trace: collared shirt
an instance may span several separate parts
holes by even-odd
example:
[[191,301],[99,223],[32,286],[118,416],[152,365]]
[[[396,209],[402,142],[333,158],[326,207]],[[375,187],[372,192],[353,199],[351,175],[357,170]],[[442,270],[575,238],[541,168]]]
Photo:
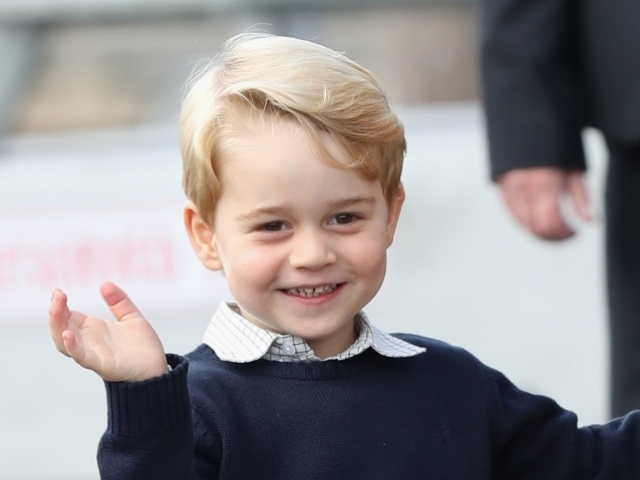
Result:
[[355,326],[358,336],[355,342],[346,350],[338,355],[323,359],[317,357],[304,339],[293,335],[280,334],[266,330],[252,323],[240,315],[236,304],[223,302],[215,313],[208,326],[204,336],[203,343],[209,346],[221,360],[238,363],[247,363],[262,359],[284,362],[307,362],[327,360],[343,360],[354,356],[370,348],[385,356],[398,358],[409,357],[422,353],[427,350],[394,337],[378,329],[369,322],[363,311],[355,316]]

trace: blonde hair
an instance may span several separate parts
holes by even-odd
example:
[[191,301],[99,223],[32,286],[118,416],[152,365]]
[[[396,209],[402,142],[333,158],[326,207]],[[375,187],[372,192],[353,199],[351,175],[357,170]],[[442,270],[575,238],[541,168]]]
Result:
[[208,222],[212,220],[216,204],[223,190],[218,175],[221,152],[228,143],[233,123],[246,121],[239,115],[249,112],[251,117],[273,115],[291,119],[316,138],[319,132],[327,132],[343,147],[349,158],[347,164],[333,159],[334,164],[342,168],[354,169],[365,178],[380,181],[386,200],[390,204],[397,194],[406,146],[403,126],[390,108],[386,96],[371,73],[341,53],[308,41],[266,34],[246,33],[234,37],[225,43],[222,53],[188,82],[180,120],[180,144],[183,161],[183,187],[187,196],[195,205],[201,217]]

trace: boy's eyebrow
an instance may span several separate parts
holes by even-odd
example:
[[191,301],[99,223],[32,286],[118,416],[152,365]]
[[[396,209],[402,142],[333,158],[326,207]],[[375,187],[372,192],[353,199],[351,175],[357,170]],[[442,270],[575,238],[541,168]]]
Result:
[[334,208],[345,208],[356,205],[361,204],[373,204],[376,202],[376,198],[373,196],[354,196],[356,197],[351,197],[339,200],[330,203],[330,206]]
[[[293,211],[293,206],[286,204],[278,205],[259,207],[239,216],[238,220],[247,222],[262,216],[275,215],[289,213]],[[330,202],[328,206],[331,209],[338,209],[347,208],[362,204],[374,204],[377,199],[373,196],[356,196],[338,200],[334,202]]]

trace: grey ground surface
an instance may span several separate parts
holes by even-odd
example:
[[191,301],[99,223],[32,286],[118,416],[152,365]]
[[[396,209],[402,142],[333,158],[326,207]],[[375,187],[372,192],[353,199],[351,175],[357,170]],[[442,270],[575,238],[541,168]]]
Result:
[[[406,125],[409,148],[404,175],[407,199],[395,242],[389,253],[389,273],[379,296],[366,310],[374,322],[387,331],[415,332],[461,345],[529,391],[553,396],[565,407],[577,412],[582,425],[606,420],[607,338],[602,279],[602,222],[582,227],[577,238],[559,246],[532,240],[507,217],[487,177],[485,145],[479,108],[475,103],[399,109]],[[183,199],[179,186],[180,168],[173,124],[129,131],[112,131],[76,136],[10,137],[0,154],[0,255],[17,248],[24,254],[16,260],[33,269],[32,253],[53,259],[58,251],[47,246],[73,242],[79,237],[118,240],[117,230],[129,231],[123,217],[134,226],[148,209],[147,230],[132,231],[141,238],[166,229],[166,237],[179,250],[177,276],[144,286],[144,277],[119,278],[156,326],[168,351],[184,353],[199,343],[208,319],[224,291],[218,278],[209,278],[196,263],[184,238],[179,214]],[[0,361],[5,368],[0,378],[0,478],[10,480],[86,480],[99,478],[94,464],[96,444],[105,425],[105,402],[101,380],[56,353],[50,341],[46,325],[46,310],[53,281],[69,290],[73,305],[103,313],[96,294],[100,278],[88,276],[82,283],[69,273],[35,278],[23,277],[16,288],[0,281]],[[597,210],[604,162],[602,146],[594,133],[586,136],[593,168],[588,179]],[[180,279],[190,279],[184,289],[172,289]]]

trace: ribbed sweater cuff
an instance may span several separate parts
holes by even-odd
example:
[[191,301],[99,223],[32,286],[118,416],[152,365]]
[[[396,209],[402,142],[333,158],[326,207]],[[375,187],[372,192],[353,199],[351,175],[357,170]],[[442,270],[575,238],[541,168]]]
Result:
[[113,434],[128,436],[141,436],[160,433],[191,422],[191,411],[187,385],[188,361],[180,356],[169,354],[166,360],[171,367],[171,371],[161,376],[140,382],[127,383],[121,382],[105,382],[106,387],[108,411],[108,424],[107,431]]

